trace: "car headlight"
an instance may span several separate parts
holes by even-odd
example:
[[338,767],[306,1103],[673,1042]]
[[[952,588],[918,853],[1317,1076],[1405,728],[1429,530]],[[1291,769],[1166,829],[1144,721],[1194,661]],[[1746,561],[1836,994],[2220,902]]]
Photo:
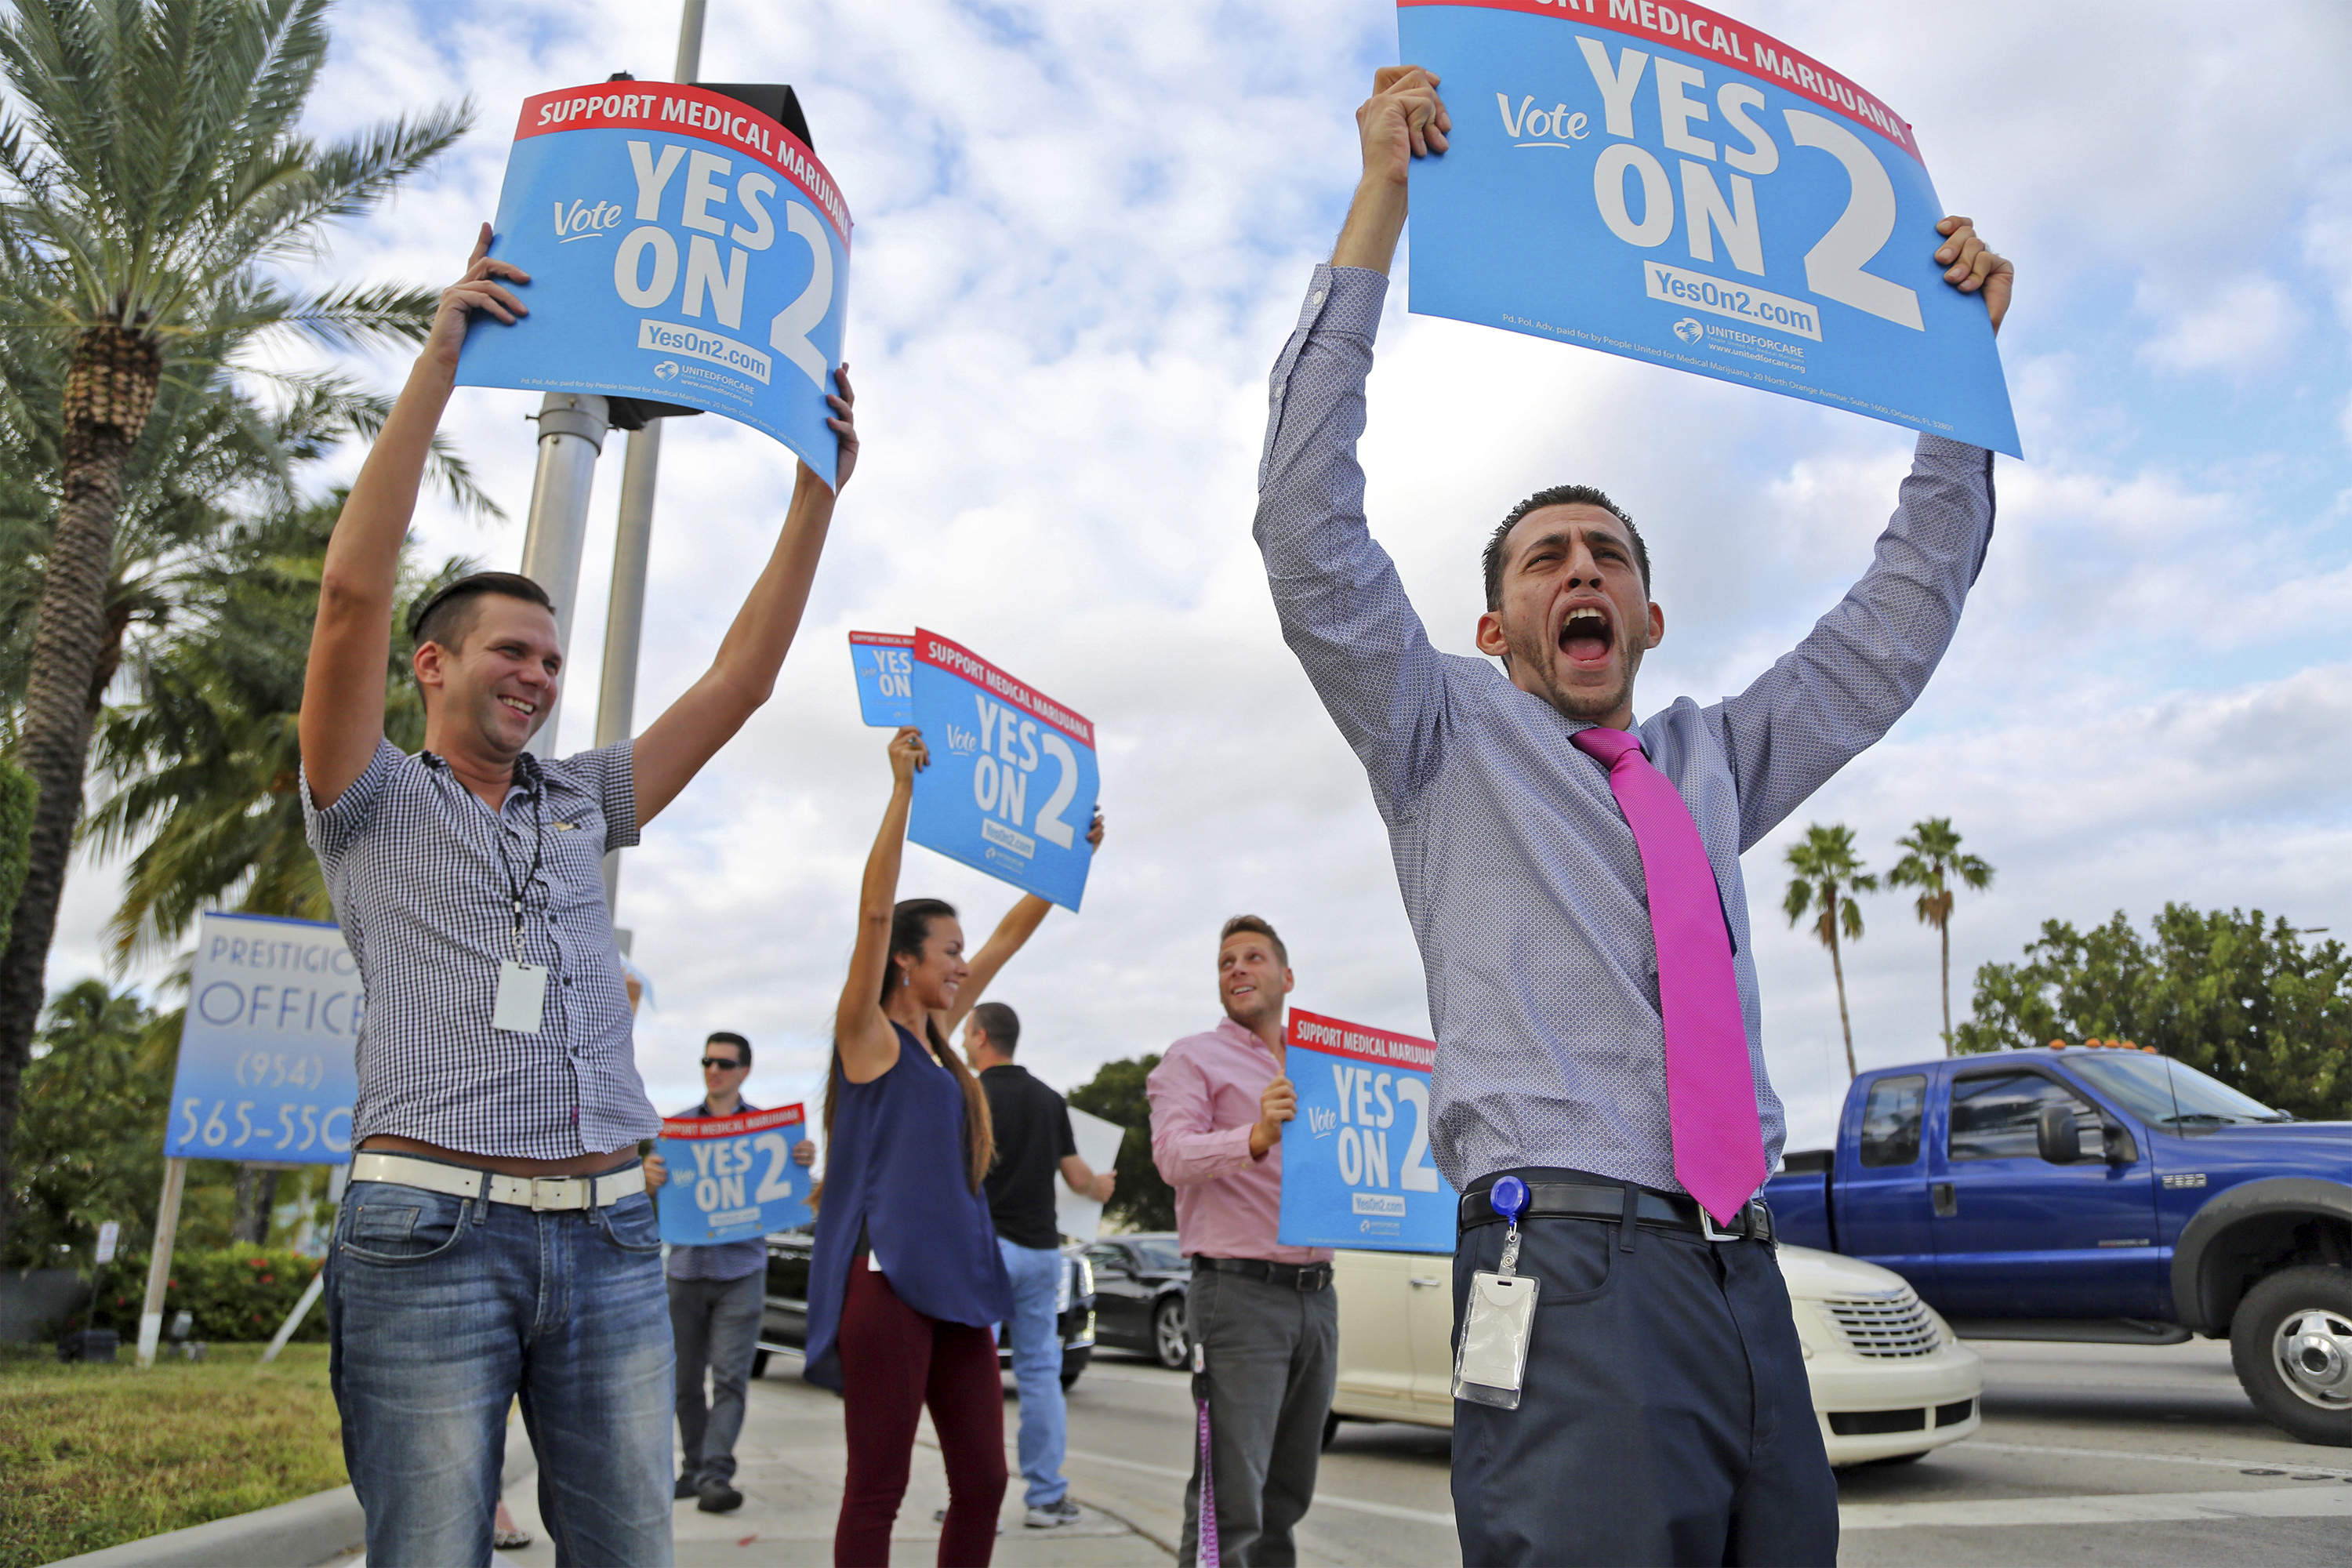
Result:
[[1078,1292],[1081,1297],[1095,1295],[1095,1280],[1090,1260],[1082,1253],[1076,1259],[1077,1268]]

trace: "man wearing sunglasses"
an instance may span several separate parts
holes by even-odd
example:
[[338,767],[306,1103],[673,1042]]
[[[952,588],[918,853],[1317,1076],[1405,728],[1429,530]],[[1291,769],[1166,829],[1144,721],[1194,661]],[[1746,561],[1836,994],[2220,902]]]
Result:
[[[741,1428],[764,1300],[766,1243],[762,1237],[709,1245],[672,1247],[667,1261],[667,1283],[677,1359],[676,1408],[683,1455],[674,1496],[695,1499],[701,1512],[726,1512],[740,1507],[744,1499],[730,1482],[738,1466],[732,1448]],[[751,1047],[745,1037],[729,1030],[709,1035],[700,1062],[707,1090],[704,1101],[680,1113],[685,1118],[729,1117],[760,1109],[744,1100],[740,1091],[751,1064]],[[658,1153],[646,1156],[646,1189],[656,1192],[667,1181],[666,1163]],[[814,1143],[804,1138],[793,1145],[793,1159],[804,1167],[814,1163]]]

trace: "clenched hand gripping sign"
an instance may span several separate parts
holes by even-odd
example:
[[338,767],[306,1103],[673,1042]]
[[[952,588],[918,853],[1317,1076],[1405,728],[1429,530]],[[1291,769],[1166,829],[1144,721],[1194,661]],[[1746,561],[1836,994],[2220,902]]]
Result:
[[1560,341],[1823,404],[2017,456],[2020,445],[1984,303],[1945,284],[1934,258],[1941,208],[1908,124],[1874,97],[1810,57],[1706,7],[1646,0],[1399,0],[1402,58],[1435,72],[1453,122],[1447,151],[1412,166],[1411,310]]
[[782,126],[728,97],[689,86],[623,81],[547,93],[526,100],[501,194],[491,253],[528,271],[533,281],[517,291],[531,312],[510,326],[478,313],[459,363],[459,384],[636,397],[692,406],[736,419],[782,441],[829,485],[835,472],[836,439],[825,424],[832,370],[841,363],[852,223],[838,186],[809,149]]
[[1286,1027],[1286,1068],[1297,1095],[1297,1115],[1282,1131],[1283,1179],[1278,1238],[1284,1245],[1417,1252],[1451,1252],[1454,1242],[1457,1196],[1429,1159],[1431,1079],[1436,1047],[1433,1042],[1292,1008]]

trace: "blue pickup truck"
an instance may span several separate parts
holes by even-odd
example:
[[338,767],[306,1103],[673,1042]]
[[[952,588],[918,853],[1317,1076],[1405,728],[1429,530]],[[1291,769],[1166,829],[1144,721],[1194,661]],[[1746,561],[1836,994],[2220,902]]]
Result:
[[1898,1272],[1965,1337],[2160,1343],[2228,1336],[2239,1380],[2265,1417],[2307,1442],[2352,1447],[2352,1122],[2300,1122],[2182,1063],[2136,1048],[2051,1046],[1864,1072],[1851,1086],[1833,1150],[1790,1153],[1767,1190],[1778,1233],[1788,1241],[1860,1258]]

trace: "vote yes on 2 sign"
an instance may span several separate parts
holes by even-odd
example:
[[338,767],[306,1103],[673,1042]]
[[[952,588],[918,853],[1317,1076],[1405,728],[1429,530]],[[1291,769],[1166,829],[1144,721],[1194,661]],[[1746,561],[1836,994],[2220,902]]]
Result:
[[851,631],[848,636],[863,722],[870,726],[898,727],[912,724],[912,637],[899,634]]
[[502,187],[491,254],[522,268],[533,280],[514,289],[532,312],[510,326],[478,311],[472,321],[456,379],[462,384],[625,396],[683,405],[726,416],[782,440],[830,486],[836,471],[837,445],[824,399],[841,358],[849,274],[850,215],[835,183],[807,146],[775,121],[721,94],[685,85],[624,81],[561,90],[526,99]]
[[1446,152],[1412,163],[1411,310],[1559,341],[1811,401],[2018,456],[2018,436],[1984,303],[1943,283],[1935,225],[1944,215],[1909,125],[1874,97],[1813,58],[1706,7],[1642,0],[1398,0],[1402,58],[1435,72],[1453,121]]
[[656,1196],[661,1239],[673,1245],[709,1245],[748,1239],[812,1222],[814,1215],[806,1201],[812,1180],[810,1173],[792,1161],[792,1150],[804,1139],[804,1107],[797,1104],[724,1117],[665,1119],[657,1147],[667,1165],[667,1179]]
[[357,966],[337,925],[278,918],[208,912],[201,914],[165,1134],[165,1155],[278,1163],[340,1163],[351,1158],[352,1109],[356,1091],[355,1050],[365,998]]
[[913,723],[921,730],[929,756],[929,766],[916,774],[908,836],[914,842],[1075,910],[1079,908],[1093,853],[1087,837],[1100,787],[1093,729],[1089,721],[949,639],[918,627],[912,651]]
[[1292,1008],[1286,1031],[1286,1070],[1297,1094],[1296,1119],[1283,1125],[1282,1190],[1277,1238],[1286,1246],[1451,1253],[1454,1241],[1457,1196],[1429,1159],[1431,1079],[1435,1043]]

